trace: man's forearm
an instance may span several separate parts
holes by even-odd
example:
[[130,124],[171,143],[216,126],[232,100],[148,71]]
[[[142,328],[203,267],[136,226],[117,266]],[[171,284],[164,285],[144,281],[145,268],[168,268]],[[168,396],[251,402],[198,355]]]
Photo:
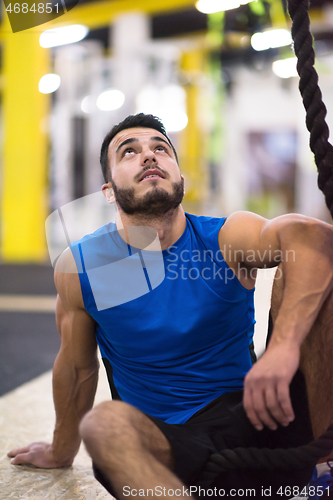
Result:
[[89,367],[78,369],[63,361],[61,354],[60,352],[54,364],[53,375],[53,394],[56,416],[56,421],[52,446],[52,451],[55,458],[61,464],[65,466],[71,464],[79,448],[81,440],[79,434],[79,424],[84,414],[92,408],[96,390],[98,378],[98,359]]
[[333,230],[328,226],[312,224],[307,225],[301,224],[294,227],[284,228],[280,236],[281,247],[284,257],[282,267],[284,286],[282,301],[274,326],[274,341],[296,342],[300,346],[314,322],[323,304],[333,287]]
[[[301,345],[312,327],[325,300],[331,292],[333,284],[333,230],[331,226],[322,222],[293,214],[289,214],[269,221],[264,221],[252,216],[238,216],[242,223],[244,245],[232,228],[231,224],[229,232],[239,245],[248,253],[252,244],[258,253],[255,263],[257,267],[269,267],[277,263],[277,255],[281,263],[283,285],[276,284],[276,292],[272,307],[274,327],[269,344],[264,354],[253,366],[244,379],[244,391],[243,404],[248,417],[256,429],[261,430],[266,426],[273,430],[280,424],[287,426],[295,417],[290,397],[290,384],[299,366],[301,357]],[[262,260],[262,251],[267,256]],[[226,232],[225,238],[231,235]]]

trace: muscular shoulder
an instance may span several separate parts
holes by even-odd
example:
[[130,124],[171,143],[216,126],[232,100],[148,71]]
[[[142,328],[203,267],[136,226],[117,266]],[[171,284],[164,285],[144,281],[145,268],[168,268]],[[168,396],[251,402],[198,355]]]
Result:
[[68,247],[61,255],[56,263],[54,275],[55,286],[60,297],[63,305],[68,311],[73,310],[84,309],[84,305],[82,295],[79,277],[74,257],[70,249]]
[[[219,232],[219,244],[222,251],[226,248],[239,252],[236,260],[242,260],[247,262],[246,256],[249,252],[251,256],[251,262],[258,263],[253,257],[258,252],[262,255],[268,249],[273,251],[281,249],[282,240],[289,245],[293,245],[297,241],[302,239],[306,242],[317,241],[327,237],[330,242],[333,233],[331,226],[319,220],[302,215],[293,213],[280,216],[273,219],[269,220],[250,212],[236,212],[229,217]],[[259,264],[262,264],[263,260],[259,256]]]
[[219,241],[220,247],[224,245],[246,239],[260,232],[267,221],[265,218],[251,212],[240,211],[232,214],[228,217],[219,232]]
[[56,308],[56,323],[60,334],[61,342],[61,348],[57,360],[57,366],[75,366],[80,369],[89,367],[96,364],[96,356],[95,321],[85,309],[81,291],[80,281],[73,256],[69,247],[60,257],[57,262],[55,269],[55,283],[58,293]]
[[227,237],[240,237],[243,239],[247,236],[257,236],[264,230],[274,232],[284,227],[297,227],[310,226],[324,228],[331,230],[331,226],[317,219],[306,216],[300,214],[292,213],[282,215],[270,220],[264,218],[251,212],[243,211],[233,213],[229,216],[220,231],[220,236],[222,239]]

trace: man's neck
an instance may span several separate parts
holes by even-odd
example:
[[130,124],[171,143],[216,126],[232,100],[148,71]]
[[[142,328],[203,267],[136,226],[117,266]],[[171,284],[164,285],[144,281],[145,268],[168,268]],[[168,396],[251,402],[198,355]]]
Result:
[[127,234],[126,228],[132,226],[144,226],[153,228],[157,232],[162,251],[173,245],[182,235],[186,227],[186,217],[183,209],[181,205],[175,209],[170,210],[169,212],[162,217],[156,218],[150,217],[146,217],[143,215],[129,215],[125,213],[118,207],[117,219],[116,222],[118,230],[125,230],[125,234]]

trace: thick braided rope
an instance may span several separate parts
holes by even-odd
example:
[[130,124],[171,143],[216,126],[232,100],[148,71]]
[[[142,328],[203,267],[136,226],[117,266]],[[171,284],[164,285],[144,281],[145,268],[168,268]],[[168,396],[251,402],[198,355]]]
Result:
[[303,103],[306,111],[306,126],[310,133],[310,148],[314,154],[318,172],[318,187],[324,193],[326,204],[333,218],[333,146],[328,142],[329,130],[325,120],[326,112],[326,108],[322,100],[322,96],[321,91],[318,85],[318,75],[314,67],[315,54],[313,48],[313,40],[310,30],[310,23],[308,11],[308,0],[288,0],[288,8],[290,16],[292,20],[292,27],[291,32],[294,43],[294,48],[295,54],[298,60],[297,65],[297,70],[300,77],[299,89],[303,99]]
[[202,487],[208,487],[219,474],[231,469],[289,470],[297,469],[301,469],[311,464],[315,465],[319,458],[329,455],[333,448],[333,422],[328,428],[326,432],[317,439],[305,445],[295,448],[283,449],[251,448],[239,448],[222,450],[219,454],[212,454],[201,474],[198,484]]

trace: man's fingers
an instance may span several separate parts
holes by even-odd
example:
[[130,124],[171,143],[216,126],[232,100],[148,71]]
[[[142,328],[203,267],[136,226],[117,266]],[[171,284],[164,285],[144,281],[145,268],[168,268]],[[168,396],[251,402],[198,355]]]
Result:
[[243,406],[247,415],[247,416],[252,424],[256,429],[256,430],[260,431],[263,429],[263,425],[256,412],[254,407],[253,396],[254,393],[251,387],[251,385],[247,379],[245,379],[245,383],[243,397]]
[[21,465],[26,464],[31,465],[35,467],[48,469],[50,468],[69,467],[72,463],[72,461],[60,462],[56,460],[53,454],[51,444],[43,442],[37,442],[29,444],[31,445],[21,448],[12,450],[8,452],[8,457],[13,457],[11,460],[11,464],[16,465]]
[[20,453],[22,454],[18,454],[13,458],[10,460],[11,464],[16,465],[31,464],[31,454],[29,453]]
[[30,446],[20,448],[11,450],[7,453],[8,458],[9,457],[13,457],[17,456],[17,455],[22,453],[26,453],[30,451]]
[[[275,391],[275,386],[266,390],[266,404],[269,411],[274,420],[284,426],[287,426],[294,417],[293,411],[290,398],[289,391],[289,385],[282,383],[280,383]],[[277,427],[275,425],[275,430]]]
[[269,390],[267,388],[259,391],[254,394],[253,399],[254,410],[261,424],[266,426],[273,430],[277,430],[277,425],[275,421],[270,413],[267,408],[267,393],[268,395],[268,399],[274,400],[273,393],[274,389],[270,387]]
[[244,408],[249,419],[254,427],[259,431],[263,429],[263,424],[256,411],[253,399],[253,392],[248,386],[244,392],[243,403]]
[[262,430],[264,425],[272,430],[276,430],[278,426],[277,422],[286,427],[294,418],[294,414],[290,398],[288,384],[280,383],[276,389],[275,383],[259,390],[254,391],[248,388],[244,393],[243,405],[248,417],[254,427],[258,430]]
[[280,419],[283,414],[280,406],[277,399],[277,394],[274,385],[270,385],[272,386],[267,387],[264,394],[265,400],[265,409],[268,416],[266,425],[272,430],[276,430],[278,426],[276,422]]
[[277,387],[277,395],[283,416],[279,422],[283,425],[288,425],[292,421],[293,421],[295,417],[291,401],[289,388],[289,384],[280,383]]

